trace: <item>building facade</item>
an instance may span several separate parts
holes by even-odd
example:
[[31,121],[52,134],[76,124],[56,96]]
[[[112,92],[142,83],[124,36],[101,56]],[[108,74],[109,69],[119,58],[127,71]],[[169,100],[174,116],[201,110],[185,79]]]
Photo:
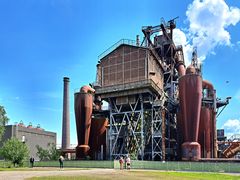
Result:
[[41,128],[37,128],[30,126],[27,127],[22,125],[8,125],[6,126],[5,127],[5,132],[0,143],[0,147],[2,147],[3,143],[4,142],[9,139],[14,138],[14,137],[20,140],[21,142],[26,143],[26,144],[29,149],[30,154],[29,152],[30,157],[34,157],[36,159],[34,160],[39,160],[39,157],[37,155],[37,150],[36,146],[38,145],[44,149],[48,149],[50,146],[48,145],[52,144],[56,145],[56,133],[47,131]]

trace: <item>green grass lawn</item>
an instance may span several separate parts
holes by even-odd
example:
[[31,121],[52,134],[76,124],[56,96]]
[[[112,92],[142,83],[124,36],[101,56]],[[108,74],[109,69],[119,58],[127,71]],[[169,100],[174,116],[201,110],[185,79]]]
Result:
[[29,171],[29,168],[24,167],[22,168],[0,168],[0,171]]
[[240,176],[229,175],[216,173],[204,173],[184,172],[172,172],[152,171],[136,171],[133,170],[129,171],[124,171],[116,173],[106,174],[99,175],[99,174],[94,175],[94,174],[75,176],[60,176],[40,177],[34,177],[27,180],[104,180],[113,180],[111,179],[118,180],[128,180],[126,179],[141,180],[149,179],[154,180],[164,179],[171,180],[188,180],[192,179],[207,180],[223,180],[221,179],[228,180],[240,180]]
[[[36,167],[32,168],[24,167],[19,167],[17,168],[0,168],[0,172],[3,171],[48,171],[59,170],[59,168],[42,168]],[[75,170],[87,170],[91,168],[67,168],[68,171]]]

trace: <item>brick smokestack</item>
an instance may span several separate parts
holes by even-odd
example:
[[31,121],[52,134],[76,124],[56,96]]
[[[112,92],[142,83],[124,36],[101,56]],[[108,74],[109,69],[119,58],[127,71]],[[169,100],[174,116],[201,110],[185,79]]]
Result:
[[64,80],[63,99],[63,110],[62,127],[62,149],[69,149],[70,147],[70,120],[69,103],[69,83],[70,81],[68,77],[64,77],[63,82]]

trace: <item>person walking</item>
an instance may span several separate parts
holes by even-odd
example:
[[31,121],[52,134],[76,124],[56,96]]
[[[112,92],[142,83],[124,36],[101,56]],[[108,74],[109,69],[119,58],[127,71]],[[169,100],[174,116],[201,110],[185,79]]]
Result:
[[131,166],[131,161],[129,155],[128,155],[126,159],[126,164],[127,170],[130,170]]
[[33,168],[35,159],[32,157],[30,159],[30,167]]
[[123,170],[123,165],[124,161],[122,155],[119,160],[120,168],[120,170]]
[[63,167],[63,164],[64,158],[62,155],[59,157],[60,169],[64,168]]

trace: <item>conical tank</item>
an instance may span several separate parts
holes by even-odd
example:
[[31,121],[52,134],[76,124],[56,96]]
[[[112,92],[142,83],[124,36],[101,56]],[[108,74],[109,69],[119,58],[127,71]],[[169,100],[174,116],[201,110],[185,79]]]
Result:
[[199,125],[200,119],[201,104],[202,96],[202,80],[201,76],[195,73],[195,69],[191,66],[192,67],[188,67],[186,71],[186,75],[180,77],[179,82],[179,91],[180,107],[182,115],[183,131],[184,142],[182,145],[182,159],[185,160],[196,160],[200,159],[201,155],[200,148],[200,144],[197,142],[198,140]]
[[75,112],[76,124],[77,132],[78,144],[76,148],[76,159],[85,159],[88,154],[89,148],[90,150],[89,143],[89,139],[91,123],[92,109],[93,105],[93,101],[92,88],[85,86],[81,88],[80,92],[75,93],[74,98],[74,104]]

